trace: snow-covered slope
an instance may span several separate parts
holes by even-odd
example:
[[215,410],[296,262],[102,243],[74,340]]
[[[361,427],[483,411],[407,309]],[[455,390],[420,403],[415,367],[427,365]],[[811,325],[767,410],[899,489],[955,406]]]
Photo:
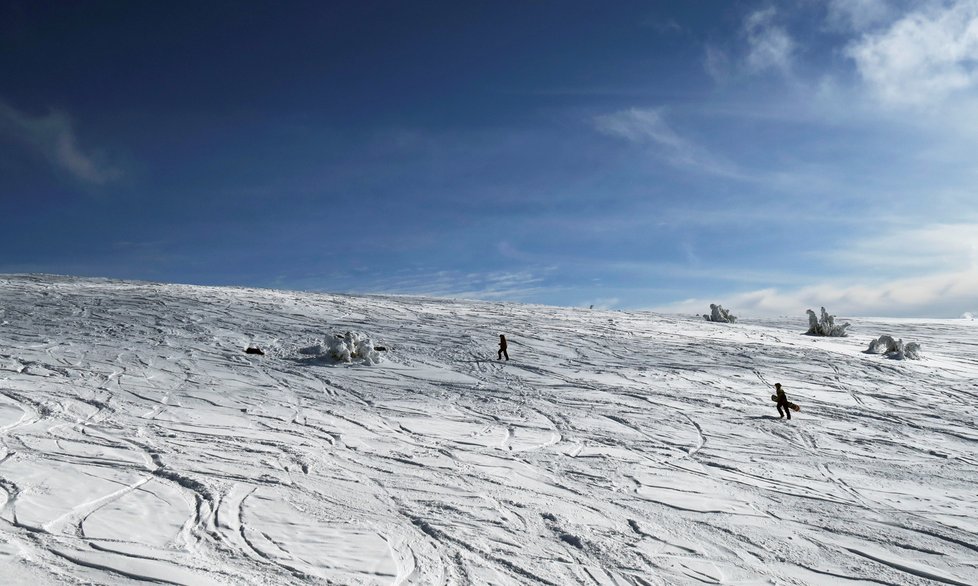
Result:
[[[416,298],[344,296],[39,277],[0,277],[0,580],[4,583],[123,583],[148,580],[190,584],[336,583],[341,584],[978,584],[978,344],[978,321],[854,321],[849,339],[804,337],[805,318],[724,324],[662,315]],[[388,348],[377,365],[346,364],[298,351],[350,330]],[[900,362],[861,352],[883,333],[922,343],[925,360]],[[770,394],[776,381],[802,409],[790,422],[778,419]],[[511,361],[495,361],[498,334],[507,334]],[[259,345],[267,355],[244,354],[249,343]]]

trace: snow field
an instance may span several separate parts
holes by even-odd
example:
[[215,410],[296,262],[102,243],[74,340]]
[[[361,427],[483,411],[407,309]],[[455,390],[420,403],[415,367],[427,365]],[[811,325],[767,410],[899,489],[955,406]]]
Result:
[[[7,276],[0,281],[0,571],[15,583],[338,584],[978,584],[978,431],[978,347],[975,322],[963,320],[853,320],[849,338],[804,337],[805,318],[718,324],[691,317],[432,299],[348,296],[117,282],[53,277]],[[330,333],[357,332],[388,348],[377,364],[333,362],[302,352]],[[924,360],[899,362],[862,352],[880,332],[921,342]],[[770,396],[775,381],[803,408],[790,422],[779,420]],[[495,361],[498,334],[507,334],[511,362]],[[249,343],[262,347],[266,356],[243,354]]]

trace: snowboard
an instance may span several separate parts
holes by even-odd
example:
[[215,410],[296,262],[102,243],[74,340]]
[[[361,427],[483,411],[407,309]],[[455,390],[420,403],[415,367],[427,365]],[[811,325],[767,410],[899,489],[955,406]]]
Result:
[[[789,401],[788,406],[791,410],[796,412],[800,411],[800,406]],[[771,397],[772,401],[777,402],[778,400],[777,395],[771,395]]]

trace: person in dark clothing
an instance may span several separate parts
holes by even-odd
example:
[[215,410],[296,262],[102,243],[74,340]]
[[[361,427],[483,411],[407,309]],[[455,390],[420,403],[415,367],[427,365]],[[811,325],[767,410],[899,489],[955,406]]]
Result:
[[791,420],[791,410],[789,406],[789,402],[783,389],[781,383],[775,383],[777,402],[777,409],[781,418],[784,418],[787,414],[787,420]]
[[499,339],[500,337],[498,356],[497,360],[505,356],[506,360],[509,360],[507,349],[507,343],[506,339],[504,335],[500,334]]

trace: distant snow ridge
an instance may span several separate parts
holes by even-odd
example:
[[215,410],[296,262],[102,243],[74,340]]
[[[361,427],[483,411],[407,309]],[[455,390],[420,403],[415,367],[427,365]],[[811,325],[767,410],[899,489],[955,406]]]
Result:
[[837,325],[834,323],[835,316],[829,315],[825,308],[821,306],[821,317],[819,318],[812,309],[806,310],[809,318],[809,328],[806,334],[817,336],[843,337],[847,336],[846,329],[852,324],[848,323]]
[[866,352],[873,354],[884,354],[892,358],[901,360],[906,359],[917,360],[921,358],[920,352],[921,348],[919,344],[915,342],[904,344],[902,339],[897,340],[888,335],[882,335],[876,340],[872,340]]
[[711,314],[703,314],[703,317],[708,321],[722,323],[735,323],[737,318],[724,308],[718,304],[710,304]]
[[371,339],[362,334],[348,331],[343,335],[328,335],[322,344],[318,344],[300,349],[300,353],[328,357],[338,362],[350,362],[357,361],[370,365],[380,363],[380,355]]

